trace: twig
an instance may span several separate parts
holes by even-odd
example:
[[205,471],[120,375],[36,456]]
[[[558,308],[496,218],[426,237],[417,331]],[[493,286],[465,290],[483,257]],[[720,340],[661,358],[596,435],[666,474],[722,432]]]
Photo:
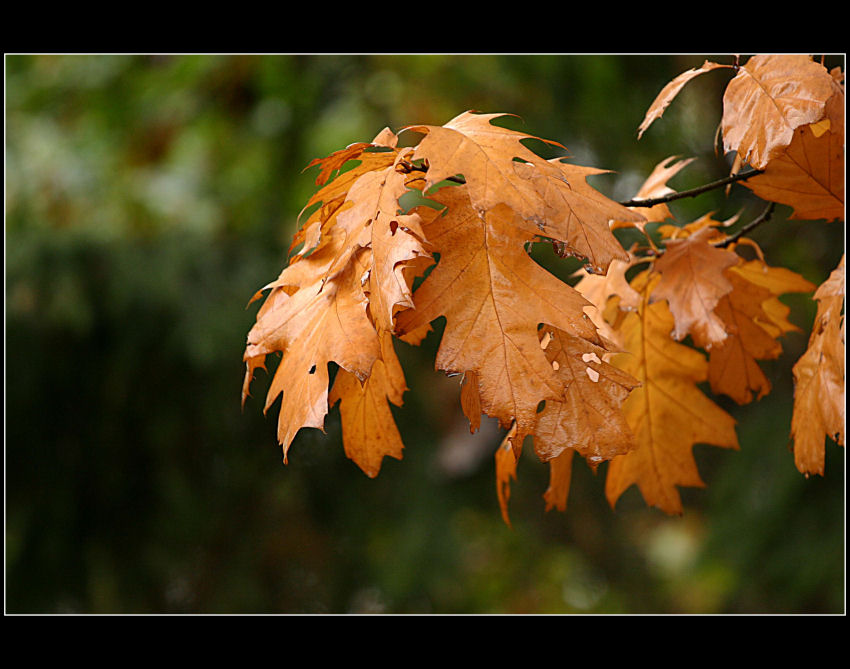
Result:
[[739,181],[745,180],[751,177],[762,173],[762,170],[753,169],[745,172],[741,172],[690,190],[675,192],[668,195],[649,199],[635,199],[619,203],[623,206],[630,207],[649,207],[687,197],[693,197],[708,191]]
[[775,207],[775,203],[770,202],[761,215],[743,227],[736,233],[712,245],[718,248],[724,248],[733,243],[743,236],[751,231],[758,226],[771,218]]

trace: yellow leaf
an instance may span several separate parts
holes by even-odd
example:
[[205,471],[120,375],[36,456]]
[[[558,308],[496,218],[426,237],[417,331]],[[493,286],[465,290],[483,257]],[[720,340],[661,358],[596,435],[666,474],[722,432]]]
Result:
[[623,405],[623,411],[636,440],[636,447],[629,453],[615,457],[609,464],[606,482],[606,495],[612,507],[627,488],[636,483],[646,503],[671,514],[682,514],[682,505],[677,486],[703,487],[705,483],[700,478],[692,452],[694,444],[705,443],[727,448],[738,448],[734,419],[703,394],[697,385],[707,379],[707,362],[701,353],[674,341],[670,335],[675,323],[665,300],[650,304],[648,297],[657,278],[644,271],[631,282],[644,298],[640,309],[626,314],[621,326],[626,352],[613,357],[612,363],[638,380],[642,385],[633,390]]

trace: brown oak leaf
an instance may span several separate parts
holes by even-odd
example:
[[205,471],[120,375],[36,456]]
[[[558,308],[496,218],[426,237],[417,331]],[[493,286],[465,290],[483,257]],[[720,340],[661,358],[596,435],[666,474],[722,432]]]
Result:
[[594,326],[582,313],[587,301],[573,289],[550,274],[531,259],[524,247],[530,236],[514,225],[515,217],[502,206],[480,214],[470,205],[466,186],[441,188],[432,198],[447,207],[444,215],[422,225],[428,244],[440,255],[440,260],[414,294],[415,308],[399,313],[396,324],[400,333],[417,329],[442,316],[446,316],[446,325],[436,359],[436,367],[451,374],[476,373],[481,407],[486,414],[497,418],[504,429],[516,422],[519,441],[532,431],[536,422],[538,403],[548,399],[559,400],[563,394],[563,384],[547,360],[538,340],[538,324],[546,323],[598,345],[603,345]]
[[799,471],[805,474],[814,473],[824,475],[825,437],[833,439],[840,445],[844,445],[845,401],[845,321],[844,314],[845,292],[845,256],[813,296],[818,303],[815,321],[807,350],[793,368],[795,383],[792,429],[795,463]]
[[636,447],[627,454],[615,457],[609,464],[606,482],[606,495],[612,507],[627,488],[636,483],[647,504],[657,507],[670,514],[682,514],[682,505],[677,486],[704,487],[691,450],[696,443],[704,443],[726,448],[738,448],[734,419],[702,393],[697,385],[707,379],[708,363],[700,352],[676,342],[670,336],[674,326],[674,319],[665,301],[650,302],[649,297],[659,277],[645,270],[632,281],[632,286],[644,296],[640,309],[627,313],[620,326],[626,352],[613,356],[612,363],[638,380],[641,385],[633,390],[623,405],[623,411],[636,440]]
[[842,86],[834,84],[835,92],[826,105],[824,118],[817,122],[797,128],[787,149],[768,163],[762,173],[746,181],[744,185],[763,199],[787,205],[795,210],[790,218],[809,220],[823,219],[830,221],[844,219],[844,182],[845,162],[844,139],[844,91]]
[[749,59],[727,86],[723,98],[723,116],[721,126],[725,151],[736,151],[741,159],[757,169],[762,169],[790,144],[796,128],[819,121],[823,117],[825,104],[833,93],[833,79],[825,68],[807,55],[784,54],[780,55],[756,55]]
[[738,257],[732,252],[712,246],[708,241],[715,233],[712,227],[703,227],[684,239],[668,241],[663,255],[655,262],[653,270],[662,277],[652,293],[652,301],[667,300],[675,321],[673,338],[680,341],[690,334],[697,346],[708,349],[726,339],[726,330],[714,310],[719,300],[733,289],[723,270],[738,263]]

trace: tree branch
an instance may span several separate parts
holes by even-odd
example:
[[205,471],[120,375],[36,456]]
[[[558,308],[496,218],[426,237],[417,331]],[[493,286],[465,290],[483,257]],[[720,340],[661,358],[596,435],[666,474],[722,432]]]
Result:
[[687,197],[693,197],[703,193],[738,181],[742,181],[756,175],[761,174],[763,170],[753,169],[735,174],[690,190],[675,192],[668,195],[649,199],[634,199],[624,202],[620,202],[621,205],[629,207],[649,207]]
[[743,227],[738,231],[732,235],[712,245],[718,248],[724,248],[733,243],[746,234],[750,232],[755,228],[771,218],[775,207],[775,203],[770,202],[761,215]]

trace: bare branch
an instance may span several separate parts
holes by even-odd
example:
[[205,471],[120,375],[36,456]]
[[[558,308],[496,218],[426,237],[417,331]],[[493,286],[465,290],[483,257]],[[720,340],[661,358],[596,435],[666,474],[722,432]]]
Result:
[[724,248],[733,243],[746,234],[750,232],[755,228],[771,218],[775,207],[775,203],[770,202],[761,215],[743,227],[736,233],[712,245],[718,248]]
[[629,207],[649,207],[687,197],[693,197],[714,189],[719,188],[738,181],[742,181],[754,176],[762,173],[762,170],[752,169],[745,172],[741,172],[690,190],[675,192],[668,195],[649,199],[635,199],[624,202],[620,202],[621,205]]

